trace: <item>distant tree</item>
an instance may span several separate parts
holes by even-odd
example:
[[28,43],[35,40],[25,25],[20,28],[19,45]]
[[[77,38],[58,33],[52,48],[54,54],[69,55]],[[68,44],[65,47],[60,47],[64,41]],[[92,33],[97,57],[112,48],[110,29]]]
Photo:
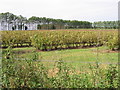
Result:
[[37,29],[41,29],[41,25],[39,23],[37,26]]
[[109,29],[117,29],[118,25],[118,21],[100,21],[98,22],[94,22],[93,25],[94,28],[98,28]]
[[27,28],[29,27],[25,26],[25,30],[29,29]]
[[51,29],[56,29],[55,25],[53,25],[52,24]]

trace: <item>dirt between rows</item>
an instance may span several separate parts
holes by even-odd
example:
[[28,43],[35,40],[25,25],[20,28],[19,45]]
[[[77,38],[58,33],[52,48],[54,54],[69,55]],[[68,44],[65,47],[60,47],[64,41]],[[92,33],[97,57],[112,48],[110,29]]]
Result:
[[92,50],[92,52],[99,53],[119,53],[119,51],[117,50],[114,51],[110,50]]
[[116,29],[56,29],[54,30],[28,30],[31,31],[119,31]]
[[13,51],[13,53],[17,54],[21,54],[30,53],[34,50],[21,50],[19,51]]
[[[91,52],[98,53],[119,53],[119,51],[117,50],[114,51],[110,50],[99,50],[95,49],[97,50],[91,50]],[[18,51],[13,51],[13,53],[18,54],[22,54],[29,53],[33,52],[33,50],[22,50]],[[95,48],[93,47],[82,47],[84,48],[80,47],[76,47],[78,48],[73,48],[61,49],[61,50],[74,49],[82,49]],[[56,51],[54,50],[46,51],[38,50],[34,50],[37,52],[45,52]],[[59,48],[58,50],[60,50]]]

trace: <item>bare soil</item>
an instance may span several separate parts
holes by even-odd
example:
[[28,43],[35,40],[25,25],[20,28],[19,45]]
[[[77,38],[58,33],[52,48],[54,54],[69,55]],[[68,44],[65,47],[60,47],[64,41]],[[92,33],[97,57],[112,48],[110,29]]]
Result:
[[97,29],[99,30],[95,29],[57,29],[53,30],[29,30],[32,31],[119,31],[116,29]]
[[19,51],[13,51],[13,53],[17,54],[21,54],[30,53],[34,50],[21,50]]
[[93,52],[104,53],[118,53],[120,51],[116,50],[115,51],[109,50],[93,50]]

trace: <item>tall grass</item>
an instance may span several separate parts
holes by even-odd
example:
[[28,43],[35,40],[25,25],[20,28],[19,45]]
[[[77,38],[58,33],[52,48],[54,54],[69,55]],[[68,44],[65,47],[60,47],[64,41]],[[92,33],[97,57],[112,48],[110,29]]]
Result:
[[[67,63],[62,60],[55,62],[54,67],[51,71],[46,67],[42,63],[40,60],[39,62],[37,57],[38,57],[37,53],[34,52],[32,58],[22,60],[16,59],[15,58],[14,54],[12,53],[12,49],[10,48],[8,48],[8,50],[4,52],[2,62],[2,87],[5,88],[44,88],[118,88],[118,67],[119,66],[110,64],[107,68],[101,68],[98,62],[97,61],[95,65],[90,64],[88,65],[89,69],[88,71],[83,71],[85,72],[79,71],[81,73],[77,73],[77,71],[73,68],[72,67],[67,65]],[[52,74],[52,75],[50,74],[51,72]]]

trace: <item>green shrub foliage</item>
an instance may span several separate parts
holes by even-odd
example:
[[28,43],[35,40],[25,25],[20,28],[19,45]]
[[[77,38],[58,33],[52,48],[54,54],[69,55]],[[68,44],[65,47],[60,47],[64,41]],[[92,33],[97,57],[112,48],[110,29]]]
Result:
[[[37,59],[37,53],[33,53],[33,58],[26,59],[22,60],[20,58],[16,58],[12,52],[11,48],[8,48],[4,53],[2,63],[2,88],[118,88],[119,84],[118,75],[118,66],[116,65],[110,65],[106,68],[102,68],[98,63],[92,65],[90,64],[88,65],[89,67],[88,71],[84,71],[84,72],[81,70],[78,71],[82,73],[77,73],[77,71],[73,68],[72,67],[67,65],[67,63],[62,60],[57,61],[54,66],[52,70],[55,74],[51,76],[49,72],[49,69],[43,65],[41,61]],[[9,54],[9,58],[5,58],[8,57],[8,53]]]
[[1,31],[1,37],[0,42],[2,43],[1,46],[3,47],[14,46],[12,47],[25,46],[33,46],[40,50],[44,50],[47,51],[57,49],[71,48],[82,47],[87,47],[96,46],[107,45],[110,49],[114,50],[119,48],[118,36],[117,31],[101,31],[103,30],[95,31],[83,31],[77,30],[79,31],[68,30],[70,31],[64,30],[48,30],[38,31],[32,30],[34,31]]

